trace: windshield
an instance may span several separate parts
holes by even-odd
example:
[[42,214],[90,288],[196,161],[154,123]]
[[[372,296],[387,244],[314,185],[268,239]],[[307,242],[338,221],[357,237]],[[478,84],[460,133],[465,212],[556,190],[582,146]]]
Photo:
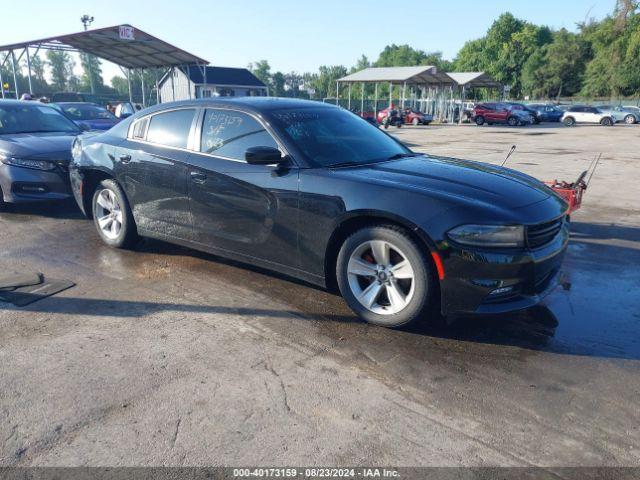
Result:
[[72,119],[76,121],[91,120],[114,120],[116,117],[104,108],[96,105],[84,104],[76,104],[74,105],[61,105],[62,110]]
[[391,157],[412,153],[411,151],[370,123],[351,113],[340,108],[319,108],[289,109],[278,110],[272,113],[275,122],[280,128],[307,158],[313,164],[319,166],[330,166],[340,164],[365,164],[388,160]]
[[35,133],[52,132],[73,133],[73,134],[80,133],[78,127],[58,111],[52,107],[36,105],[31,105],[26,102],[23,104],[14,104],[4,105],[0,104],[0,134]]

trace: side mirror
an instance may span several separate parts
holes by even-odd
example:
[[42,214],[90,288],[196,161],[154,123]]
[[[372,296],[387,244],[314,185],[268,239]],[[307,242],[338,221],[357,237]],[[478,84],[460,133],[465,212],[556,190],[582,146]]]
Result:
[[86,132],[91,130],[91,127],[87,124],[82,122],[78,124],[79,127],[82,132]]
[[245,159],[249,164],[260,165],[268,165],[279,164],[283,162],[283,158],[281,152],[276,148],[264,146],[249,147],[245,152]]

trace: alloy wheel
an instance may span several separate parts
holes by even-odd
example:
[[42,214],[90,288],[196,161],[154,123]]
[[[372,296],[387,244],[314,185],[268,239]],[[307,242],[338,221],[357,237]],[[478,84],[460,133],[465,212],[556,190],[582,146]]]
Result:
[[415,272],[407,256],[396,246],[386,240],[370,240],[358,246],[350,256],[347,268],[348,285],[358,302],[371,312],[382,315],[391,315],[399,313],[411,302],[415,289]]
[[96,216],[99,228],[105,237],[111,240],[117,239],[122,229],[123,219],[123,213],[120,205],[114,192],[108,189],[103,189],[98,194],[96,200]]
[[635,118],[633,115],[627,115],[624,120],[626,124],[632,124],[636,123],[636,119]]

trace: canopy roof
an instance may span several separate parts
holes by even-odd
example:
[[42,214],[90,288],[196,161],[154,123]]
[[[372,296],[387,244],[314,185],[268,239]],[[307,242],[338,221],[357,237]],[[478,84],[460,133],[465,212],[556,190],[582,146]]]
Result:
[[207,65],[207,61],[172,45],[130,25],[126,24],[70,34],[1,46],[0,51],[6,51],[22,49],[27,47],[87,53],[111,62],[126,68],[154,68],[198,64]]
[[449,72],[447,74],[457,85],[474,88],[474,87],[483,88],[498,88],[503,85],[495,80],[485,72]]
[[451,78],[444,72],[439,72],[435,66],[406,66],[404,67],[375,67],[367,68],[341,78],[337,81],[348,83],[365,83],[382,82],[420,84],[452,84]]

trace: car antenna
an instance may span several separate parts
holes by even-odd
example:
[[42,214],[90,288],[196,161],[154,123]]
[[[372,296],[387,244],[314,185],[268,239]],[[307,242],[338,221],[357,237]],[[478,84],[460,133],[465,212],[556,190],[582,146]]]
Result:
[[512,145],[512,146],[506,157],[502,163],[501,166],[502,168],[506,163],[507,161],[515,151],[517,147],[515,146],[517,145]]

